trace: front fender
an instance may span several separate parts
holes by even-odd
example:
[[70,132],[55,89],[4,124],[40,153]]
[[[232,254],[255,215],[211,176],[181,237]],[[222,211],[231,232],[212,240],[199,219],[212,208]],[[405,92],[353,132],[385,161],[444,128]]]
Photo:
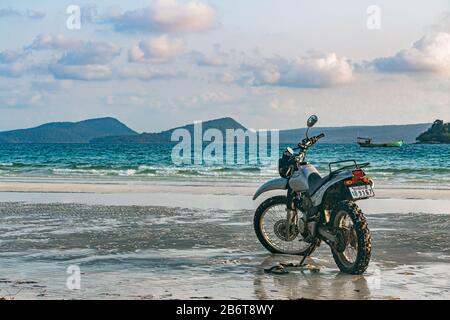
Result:
[[253,200],[257,199],[262,193],[273,190],[286,190],[287,188],[288,179],[282,178],[277,178],[268,181],[258,188],[253,197]]

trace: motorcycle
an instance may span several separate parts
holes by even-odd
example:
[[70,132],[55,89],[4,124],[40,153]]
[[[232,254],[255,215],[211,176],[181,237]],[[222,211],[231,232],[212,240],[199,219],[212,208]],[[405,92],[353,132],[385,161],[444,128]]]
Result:
[[303,256],[302,262],[324,241],[331,249],[334,261],[342,272],[350,274],[362,274],[367,269],[371,254],[371,236],[367,222],[362,211],[354,202],[376,196],[373,191],[374,183],[365,173],[363,169],[370,163],[358,163],[354,160],[343,160],[329,163],[329,174],[322,177],[316,168],[306,161],[306,152],[318,141],[325,136],[323,133],[312,137],[308,137],[308,131],[318,122],[318,117],[313,115],[307,119],[306,137],[294,148],[288,147],[283,153],[278,164],[278,170],[281,177],[268,181],[259,188],[253,196],[254,201],[263,193],[274,190],[287,190],[287,194],[270,197],[259,205],[254,215],[254,227],[257,237],[263,246],[272,253],[297,255]]

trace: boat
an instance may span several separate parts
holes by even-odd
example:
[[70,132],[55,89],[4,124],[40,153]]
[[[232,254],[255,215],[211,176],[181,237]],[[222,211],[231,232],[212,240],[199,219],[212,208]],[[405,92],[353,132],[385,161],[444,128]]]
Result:
[[358,145],[362,147],[378,147],[391,148],[395,148],[402,147],[402,146],[404,142],[403,140],[399,140],[387,142],[377,143],[373,143],[371,138],[366,138],[358,137],[357,140]]

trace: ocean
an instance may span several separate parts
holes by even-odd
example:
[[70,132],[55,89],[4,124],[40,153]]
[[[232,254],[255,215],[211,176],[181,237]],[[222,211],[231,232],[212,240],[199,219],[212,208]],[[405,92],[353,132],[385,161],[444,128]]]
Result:
[[[244,182],[261,182],[274,177],[278,177],[276,166],[245,164],[174,165],[171,156],[173,145],[167,144],[123,144],[113,145],[91,144],[0,144],[0,180],[18,180],[25,181],[61,179],[79,181],[143,181],[147,182],[164,180],[213,182],[217,181]],[[412,144],[393,149],[378,148],[364,149],[355,144],[332,144],[320,143],[311,148],[308,152],[307,160],[316,166],[323,176],[329,172],[328,163],[332,161],[354,159],[359,162],[370,162],[371,166],[366,169],[367,174],[374,178],[375,182],[387,186],[435,188],[450,189],[450,145],[424,145]],[[288,146],[280,144],[280,154]]]

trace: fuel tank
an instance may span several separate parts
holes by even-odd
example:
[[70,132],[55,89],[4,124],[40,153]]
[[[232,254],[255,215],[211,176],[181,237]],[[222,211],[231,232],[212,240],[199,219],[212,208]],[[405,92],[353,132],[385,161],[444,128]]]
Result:
[[305,192],[309,190],[309,186],[308,182],[310,177],[310,175],[312,175],[320,177],[320,175],[316,168],[313,165],[309,164],[304,164],[306,165],[301,165],[298,170],[293,173],[289,180],[289,186],[290,186],[292,190],[299,192]]

